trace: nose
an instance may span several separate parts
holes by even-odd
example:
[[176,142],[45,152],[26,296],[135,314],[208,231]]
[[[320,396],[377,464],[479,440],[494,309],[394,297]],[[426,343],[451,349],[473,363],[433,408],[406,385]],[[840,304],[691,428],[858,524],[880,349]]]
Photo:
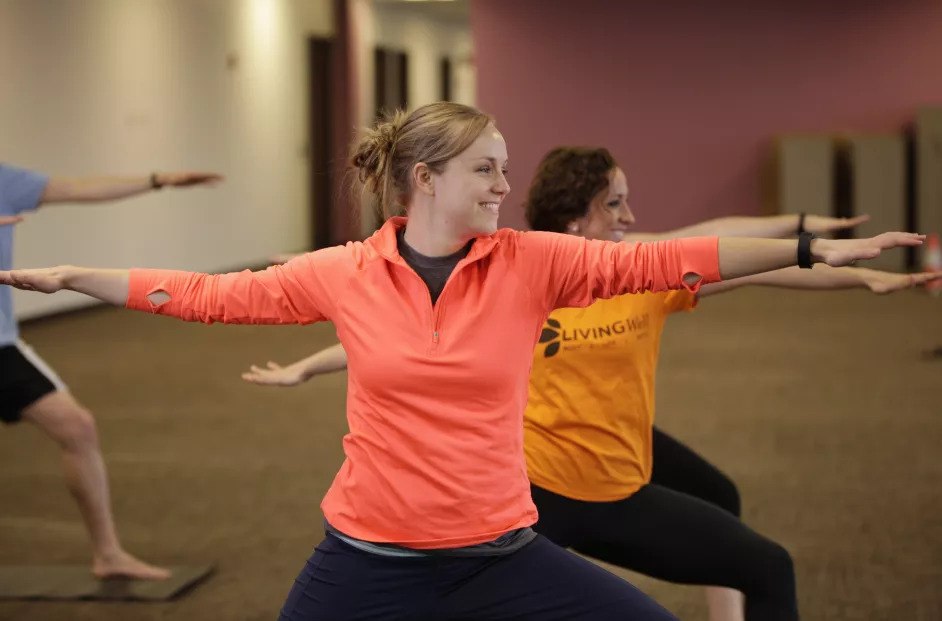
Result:
[[507,179],[503,171],[498,171],[496,181],[494,185],[493,190],[496,194],[505,195],[509,192],[511,188]]
[[632,211],[626,201],[622,206],[618,213],[618,218],[620,222],[625,224],[630,225],[634,224],[636,220],[634,215]]

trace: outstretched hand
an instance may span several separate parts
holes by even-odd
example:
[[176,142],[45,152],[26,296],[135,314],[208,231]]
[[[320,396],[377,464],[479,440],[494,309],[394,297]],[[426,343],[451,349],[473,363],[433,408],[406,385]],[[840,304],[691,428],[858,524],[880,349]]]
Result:
[[0,216],[0,226],[12,225],[23,221],[23,216]]
[[868,260],[877,257],[884,250],[898,247],[917,246],[922,244],[926,236],[912,233],[894,232],[888,232],[871,238],[843,240],[816,239],[812,241],[812,254],[817,260],[833,267],[852,265],[859,260]]
[[224,180],[223,176],[217,173],[201,172],[180,172],[178,173],[161,173],[157,174],[157,180],[161,185],[171,187],[188,187],[202,185],[213,186]]
[[242,374],[242,378],[249,382],[261,385],[278,386],[295,386],[304,382],[305,378],[301,369],[295,365],[290,365],[287,367],[283,367],[273,362],[269,361],[266,368],[262,368],[255,365],[250,366],[250,371]]
[[865,282],[870,291],[877,294],[888,294],[905,289],[921,287],[927,283],[942,279],[942,272],[930,272],[906,274],[866,270]]
[[863,215],[851,218],[840,218],[810,215],[806,215],[803,226],[806,231],[818,235],[822,235],[852,228],[870,219],[869,215]]
[[65,288],[65,275],[62,268],[44,268],[40,269],[32,269],[5,271],[0,271],[0,285],[9,285],[15,288],[30,291],[36,291],[44,293],[53,293]]

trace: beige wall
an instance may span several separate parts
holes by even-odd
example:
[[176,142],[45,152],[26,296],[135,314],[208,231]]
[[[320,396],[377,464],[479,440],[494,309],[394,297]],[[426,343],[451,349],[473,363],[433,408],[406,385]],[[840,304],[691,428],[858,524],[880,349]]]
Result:
[[[139,174],[157,170],[195,168],[221,171],[229,181],[215,190],[167,191],[112,205],[47,207],[17,227],[14,261],[18,267],[69,264],[118,267],[149,266],[215,271],[262,261],[269,253],[306,246],[308,226],[308,193],[305,156],[306,116],[306,35],[331,35],[330,0],[0,0],[0,137],[0,160],[58,175]],[[16,292],[17,316],[25,318],[89,303],[81,295],[65,293],[48,296]]]
[[[229,180],[214,190],[166,191],[109,205],[47,207],[17,227],[14,260],[18,268],[68,264],[117,267],[161,267],[216,272],[261,262],[271,253],[305,248],[308,240],[306,37],[332,35],[332,0],[0,0],[0,83],[5,84],[0,103],[0,161],[59,175],[135,175],[157,170],[197,168],[223,172]],[[357,30],[358,108],[355,118],[361,126],[373,120],[373,48],[378,43],[410,52],[410,102],[419,105],[438,99],[438,61],[443,54],[451,55],[455,72],[454,95],[459,102],[476,103],[469,23],[427,15],[420,7],[352,0]],[[91,300],[70,292],[44,296],[16,291],[17,316],[23,319],[90,304]]]

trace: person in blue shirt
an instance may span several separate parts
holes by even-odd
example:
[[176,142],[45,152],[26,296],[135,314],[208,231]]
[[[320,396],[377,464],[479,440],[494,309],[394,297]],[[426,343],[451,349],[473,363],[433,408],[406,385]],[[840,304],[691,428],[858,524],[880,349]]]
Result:
[[[0,286],[0,419],[7,426],[23,421],[34,424],[61,447],[66,484],[75,499],[90,537],[93,550],[92,573],[100,579],[116,577],[159,581],[170,576],[170,571],[143,562],[124,550],[119,540],[112,516],[106,468],[101,454],[94,420],[90,412],[79,404],[56,374],[32,349],[20,340],[10,286]],[[133,177],[52,178],[37,172],[0,163],[0,270],[9,270],[12,266],[14,225],[22,220],[24,215],[43,205],[61,203],[98,203],[116,200],[155,191],[165,187],[181,187],[211,185],[222,180],[220,175],[213,173],[190,172]]]

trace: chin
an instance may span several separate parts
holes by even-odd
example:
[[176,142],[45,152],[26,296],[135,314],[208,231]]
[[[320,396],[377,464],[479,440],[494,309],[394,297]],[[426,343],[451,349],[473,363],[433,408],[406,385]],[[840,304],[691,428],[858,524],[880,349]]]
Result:
[[477,220],[471,227],[475,235],[493,235],[498,229],[498,215],[490,215]]
[[492,235],[497,232],[498,228],[497,220],[496,219],[491,223],[486,223],[476,228],[476,234],[481,235]]

